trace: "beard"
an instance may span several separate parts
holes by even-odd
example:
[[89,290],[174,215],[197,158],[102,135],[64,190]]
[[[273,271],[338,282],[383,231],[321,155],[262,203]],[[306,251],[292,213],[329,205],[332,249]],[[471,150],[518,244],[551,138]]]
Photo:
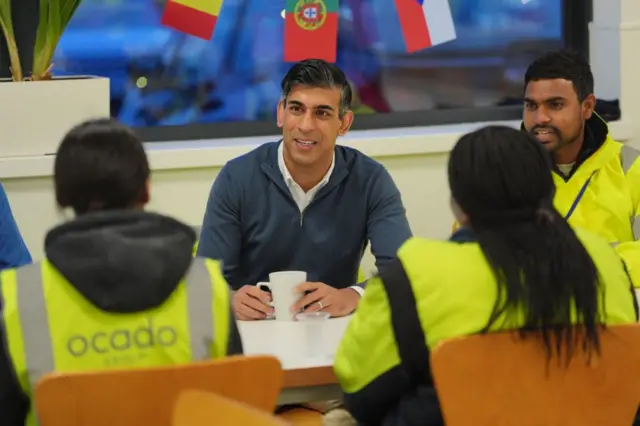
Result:
[[581,138],[584,127],[584,122],[582,125],[570,133],[563,132],[558,128],[552,125],[536,125],[532,127],[529,133],[537,139],[548,151],[552,153],[567,146],[571,145]]

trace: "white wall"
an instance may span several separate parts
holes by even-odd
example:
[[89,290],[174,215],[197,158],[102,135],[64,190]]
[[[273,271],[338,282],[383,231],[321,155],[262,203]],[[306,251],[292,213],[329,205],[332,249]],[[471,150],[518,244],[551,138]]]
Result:
[[[445,237],[450,229],[452,218],[448,210],[448,191],[445,172],[446,150],[441,148],[438,152],[431,154],[390,156],[379,157],[380,161],[389,169],[396,183],[400,188],[414,233],[421,235],[437,237]],[[201,222],[210,188],[220,168],[219,166],[206,167],[154,170],[152,176],[152,198],[148,209],[165,213],[176,217],[190,224],[197,224]],[[34,257],[39,259],[42,255],[44,236],[49,228],[64,219],[63,215],[56,209],[51,177],[46,176],[38,177],[16,177],[2,180],[9,197],[15,217],[26,241]],[[372,269],[372,259],[367,259],[365,266],[366,270]],[[149,153],[153,164],[156,157],[151,149]],[[378,142],[393,144],[393,139]],[[450,145],[447,137],[439,137]]]
[[[448,205],[448,191],[445,166],[449,149],[461,134],[480,124],[355,132],[341,142],[376,158],[386,166],[401,191],[412,229],[416,235],[438,238],[445,238],[450,232],[452,220]],[[148,149],[153,171],[152,180],[152,199],[149,209],[174,216],[190,224],[200,224],[211,184],[220,168],[229,159],[246,151],[269,138],[252,138],[233,141],[203,141],[149,144]],[[613,15],[598,15],[592,27],[592,44],[594,52],[612,50],[611,43],[619,42],[619,68],[611,65],[611,56],[594,55],[594,68],[596,79],[608,91],[615,91],[615,85],[608,82],[618,78],[624,119],[611,125],[613,137],[640,147],[640,105],[637,101],[640,97],[640,62],[636,50],[640,43],[640,0],[595,0],[596,11],[615,10]],[[53,161],[51,157],[0,158],[0,177],[8,193],[13,210],[24,237],[35,258],[41,258],[45,232],[63,218],[55,207],[52,189],[51,173]],[[368,272],[372,267],[372,259],[368,256],[365,260],[365,268]],[[611,6],[618,1],[620,8],[616,9]]]

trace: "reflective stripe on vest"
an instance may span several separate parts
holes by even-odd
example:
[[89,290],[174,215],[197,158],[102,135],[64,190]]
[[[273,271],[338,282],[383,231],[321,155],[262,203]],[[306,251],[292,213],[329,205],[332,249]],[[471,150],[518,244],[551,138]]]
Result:
[[632,230],[634,238],[634,240],[639,240],[640,238],[640,219],[636,219],[635,217],[631,218],[632,226]]
[[621,150],[621,161],[624,174],[626,175],[636,160],[640,155],[640,151],[639,151],[632,147],[624,143]]
[[[634,163],[640,155],[640,151],[624,143],[621,150],[621,158],[622,168],[625,175],[626,175]],[[634,240],[640,239],[640,220],[636,220],[633,216],[631,219],[632,229]],[[637,208],[634,205],[633,208]]]
[[[52,343],[47,314],[47,305],[44,296],[41,265],[37,263],[17,269],[17,307],[23,336],[26,366],[29,377],[31,389],[35,389],[35,385],[42,375],[55,371],[55,366]],[[213,282],[205,264],[205,259],[197,258],[193,260],[185,279],[192,361],[210,359],[210,354],[214,328],[213,301]]]

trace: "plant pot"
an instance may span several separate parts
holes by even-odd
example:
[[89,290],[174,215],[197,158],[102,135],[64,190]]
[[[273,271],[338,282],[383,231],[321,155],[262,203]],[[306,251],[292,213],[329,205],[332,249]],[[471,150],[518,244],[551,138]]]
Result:
[[109,79],[100,77],[81,76],[56,78],[46,81],[37,81],[15,82],[3,79],[0,83],[0,157],[33,156],[55,154],[64,135],[74,126],[85,120],[93,118],[105,118],[110,116],[110,94]]

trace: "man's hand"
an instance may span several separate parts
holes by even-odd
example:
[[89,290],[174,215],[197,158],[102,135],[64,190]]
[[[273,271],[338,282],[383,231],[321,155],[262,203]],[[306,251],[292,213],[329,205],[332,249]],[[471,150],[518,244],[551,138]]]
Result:
[[296,288],[296,293],[302,293],[309,292],[300,299],[291,309],[296,313],[302,311],[305,306],[308,306],[303,312],[315,312],[320,311],[329,313],[333,317],[339,317],[348,315],[354,311],[358,303],[360,296],[358,292],[350,288],[342,289],[337,289],[320,282],[307,282],[300,285]]
[[232,306],[236,319],[241,320],[256,320],[265,319],[267,315],[273,313],[274,309],[269,304],[271,300],[271,294],[260,289],[256,285],[245,285],[233,294],[232,301]]

